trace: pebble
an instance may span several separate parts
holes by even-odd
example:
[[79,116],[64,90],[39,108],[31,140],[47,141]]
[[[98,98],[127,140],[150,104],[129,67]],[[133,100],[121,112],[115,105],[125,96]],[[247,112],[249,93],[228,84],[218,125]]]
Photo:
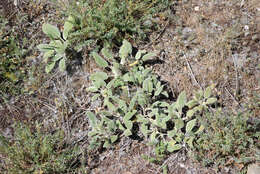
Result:
[[248,166],[247,174],[260,174],[260,164],[252,164]]

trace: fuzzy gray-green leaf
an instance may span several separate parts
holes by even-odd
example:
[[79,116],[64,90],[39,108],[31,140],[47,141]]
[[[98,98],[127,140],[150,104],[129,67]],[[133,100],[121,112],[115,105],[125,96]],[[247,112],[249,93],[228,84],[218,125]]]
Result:
[[131,130],[127,129],[124,131],[124,135],[127,136],[131,136],[132,134]]
[[48,44],[40,44],[36,47],[42,52],[46,52],[52,50],[54,50],[54,48]]
[[61,36],[58,28],[57,27],[52,25],[48,23],[44,23],[42,27],[42,31],[47,35],[53,39],[60,39],[60,35]]
[[197,119],[192,119],[194,120],[191,120],[187,123],[186,128],[186,133],[190,133],[195,126],[196,124]]
[[86,113],[89,119],[91,127],[94,128],[95,128],[96,124],[97,126],[97,121],[98,121],[95,115],[94,113],[93,115],[93,113],[89,111]]
[[114,60],[114,58],[113,54],[109,49],[105,48],[104,47],[101,51],[101,53],[104,55],[102,56],[106,56],[104,57],[110,60]]
[[126,62],[126,58],[128,57],[128,55],[132,53],[132,47],[131,43],[126,40],[123,40],[123,44],[120,48],[119,53],[119,57],[121,58],[121,62],[120,62],[123,66]]
[[210,97],[212,98],[208,98],[206,102],[206,104],[211,105],[209,104],[213,104],[218,100],[216,98]]
[[182,145],[178,144],[176,144],[176,141],[172,140],[170,142],[169,141],[167,145],[167,149],[169,152],[173,152],[181,149],[182,147]]
[[141,58],[142,54],[146,53],[146,51],[144,50],[138,50],[137,55],[136,53],[135,59],[138,60]]
[[174,120],[175,127],[173,127],[177,130],[179,130],[183,128],[184,126],[184,121],[180,118]]
[[186,102],[187,98],[186,100],[186,94],[184,90],[183,92],[180,92],[182,93],[178,96],[177,103],[178,109],[181,109],[185,106]]
[[91,80],[93,81],[100,80],[104,80],[108,79],[108,75],[104,72],[95,72],[97,73],[93,73],[90,77]]
[[66,65],[65,58],[61,58],[63,59],[60,59],[59,64],[59,70],[63,72],[64,71],[66,70]]
[[54,67],[56,62],[51,62],[47,64],[45,68],[45,72],[47,73],[51,72],[51,71]]
[[211,87],[210,86],[206,88],[204,92],[204,98],[209,98],[211,95]]
[[72,30],[74,25],[73,26],[74,20],[75,19],[71,16],[70,15],[66,21],[65,21],[63,33],[63,37],[66,41],[68,36],[68,35],[71,30]]
[[101,57],[98,53],[94,52],[93,51],[92,55],[94,58],[96,62],[99,66],[104,68],[108,66],[108,64],[106,60]]
[[114,135],[110,137],[111,143],[113,143],[117,141],[118,137],[118,135]]
[[153,59],[156,55],[155,53],[148,53],[142,57],[142,60],[145,61]]

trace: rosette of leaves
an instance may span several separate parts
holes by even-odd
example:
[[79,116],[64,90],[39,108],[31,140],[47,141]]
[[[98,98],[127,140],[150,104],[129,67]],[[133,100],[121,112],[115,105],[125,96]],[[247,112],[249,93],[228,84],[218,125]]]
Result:
[[148,112],[143,115],[138,115],[138,122],[141,122],[140,129],[145,137],[149,137],[151,145],[155,145],[157,147],[166,146],[165,150],[169,152],[174,152],[172,151],[180,150],[186,143],[189,147],[193,147],[193,142],[197,134],[203,131],[204,127],[202,126],[198,126],[197,118],[191,119],[186,119],[183,109],[187,103],[186,95],[183,91],[179,96],[176,102],[170,104],[166,102],[157,101],[152,104],[150,108],[147,108]]
[[[110,113],[112,117],[107,117],[112,120],[116,120],[116,124],[119,131],[123,133],[124,136],[131,136],[133,133],[133,125],[136,124],[136,116],[142,112],[146,108],[160,95],[164,95],[168,98],[168,93],[163,90],[164,85],[159,82],[157,76],[153,74],[151,69],[143,67],[143,62],[152,58],[156,55],[152,53],[147,53],[144,50],[138,51],[134,58],[132,55],[132,46],[128,41],[124,40],[119,52],[119,56],[118,60],[108,49],[104,48],[101,50],[102,56],[95,52],[92,53],[94,59],[99,66],[105,70],[103,71],[93,73],[90,78],[92,81],[92,86],[88,88],[88,91],[93,93],[92,101],[99,99],[104,102],[102,103],[103,111],[106,110]],[[101,117],[100,112],[97,112],[102,121],[103,114]],[[109,72],[104,71],[108,68],[112,70]]]
[[88,135],[91,137],[90,146],[91,149],[98,147],[103,143],[103,147],[106,148],[107,148],[112,144],[117,141],[118,137],[118,135],[116,135],[117,126],[115,120],[108,118],[112,115],[107,112],[99,113],[99,115],[101,119],[99,120],[96,115],[92,112],[87,112],[87,117],[88,115],[90,125],[92,129],[89,133]]
[[204,90],[199,90],[199,91],[195,93],[192,100],[187,103],[188,108],[189,106],[189,111],[187,113],[187,117],[191,117],[196,113],[200,113],[204,110],[208,108],[208,106],[212,105],[212,104],[216,103],[217,99],[215,97],[211,97],[212,93],[213,86],[209,86],[203,91]]
[[[104,48],[101,51],[102,55],[95,52],[92,55],[96,62],[104,71],[97,72],[91,75],[92,86],[88,88],[88,91],[93,93],[92,101],[98,100],[103,101],[101,109],[95,114],[99,115],[99,119],[102,123],[103,113],[106,112],[111,114],[106,119],[115,122],[116,127],[112,134],[108,133],[103,137],[99,136],[99,141],[108,142],[112,142],[106,135],[112,135],[122,132],[124,136],[131,136],[134,132],[133,127],[136,125],[145,138],[150,140],[150,145],[154,145],[171,152],[181,149],[186,143],[189,147],[193,147],[193,142],[197,134],[203,131],[204,127],[199,125],[197,119],[186,115],[188,114],[182,110],[190,104],[187,100],[185,92],[182,92],[175,103],[169,104],[168,102],[159,100],[161,95],[162,96],[168,97],[168,93],[164,89],[164,85],[159,81],[157,76],[152,71],[149,67],[144,67],[144,62],[151,59],[155,56],[153,53],[147,53],[143,50],[139,50],[133,58],[132,53],[132,46],[128,41],[124,40],[119,52],[119,58],[116,58],[108,49]],[[204,93],[204,98],[207,106],[211,101],[208,89]],[[107,130],[107,126],[105,123],[102,131]],[[92,130],[95,130],[94,125],[92,125]],[[112,71],[107,71],[109,69]]]
[[52,71],[52,70],[58,62],[59,66],[59,70],[61,71],[65,71],[66,67],[66,63],[67,59],[66,55],[66,51],[69,46],[69,42],[68,37],[70,32],[72,31],[73,27],[74,20],[72,16],[69,16],[64,25],[62,35],[61,33],[57,27],[47,23],[44,23],[42,27],[42,31],[50,38],[50,43],[48,44],[41,44],[37,46],[40,51],[44,53],[43,58],[45,63],[46,62],[47,64],[45,68],[46,73],[48,73]]

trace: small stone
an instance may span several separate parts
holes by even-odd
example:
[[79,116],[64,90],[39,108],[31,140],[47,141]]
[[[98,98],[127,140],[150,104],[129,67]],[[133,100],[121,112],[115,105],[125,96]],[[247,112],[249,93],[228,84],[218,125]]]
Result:
[[194,9],[195,11],[199,11],[199,6],[196,6]]
[[245,30],[249,30],[249,26],[247,25],[245,25],[244,28]]
[[248,166],[247,174],[260,174],[260,165],[258,164],[252,164]]

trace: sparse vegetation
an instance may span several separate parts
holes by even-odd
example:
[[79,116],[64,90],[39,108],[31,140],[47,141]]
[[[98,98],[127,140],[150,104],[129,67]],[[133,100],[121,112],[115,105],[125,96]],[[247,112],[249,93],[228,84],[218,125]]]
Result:
[[25,173],[23,174],[32,173],[44,173],[48,174],[61,173],[71,173],[73,170],[73,164],[77,159],[78,152],[77,147],[69,147],[66,143],[64,137],[64,133],[60,132],[53,134],[47,133],[43,131],[41,125],[37,124],[35,130],[32,130],[29,126],[25,125],[19,123],[19,124],[14,125],[15,131],[13,139],[8,139],[2,136],[0,138],[0,151],[3,156],[4,162],[0,165],[6,173],[10,174]]
[[17,95],[21,93],[21,81],[23,81],[26,73],[26,70],[25,61],[23,57],[25,54],[25,50],[23,50],[23,48],[19,43],[19,37],[18,33],[15,33],[15,30],[8,25],[8,22],[5,17],[0,15],[0,95],[6,97],[10,95]]
[[[224,171],[245,173],[247,165],[260,161],[259,85],[257,80],[259,69],[258,54],[255,43],[259,40],[256,30],[258,26],[247,26],[246,19],[236,20],[234,25],[222,29],[217,23],[223,19],[214,21],[208,34],[205,14],[201,15],[199,6],[195,6],[193,16],[185,16],[183,9],[172,10],[182,3],[182,8],[193,10],[194,5],[187,2],[176,2],[172,0],[103,0],[91,1],[87,0],[71,1],[52,0],[56,3],[55,10],[43,5],[51,3],[42,1],[39,6],[39,14],[27,16],[30,25],[21,25],[20,33],[26,30],[22,27],[34,26],[30,35],[38,36],[28,43],[28,36],[19,34],[8,24],[13,18],[2,15],[0,21],[0,124],[7,122],[1,126],[0,143],[0,173],[80,173],[93,172],[102,165],[102,160],[109,160],[110,154],[119,152],[119,162],[123,153],[137,144],[153,150],[144,154],[137,152],[138,156],[157,166],[156,170],[164,173],[171,172],[169,160],[171,155],[180,154],[218,172]],[[16,106],[16,100],[11,96],[26,96],[26,102]],[[33,90],[22,90],[24,84],[33,86],[33,79],[39,79]],[[17,122],[17,117],[29,121],[31,126]],[[223,38],[216,39],[214,27],[218,28],[218,37],[223,32]],[[15,132],[7,135],[5,131],[10,125]],[[50,21],[50,14],[59,16],[56,22]],[[244,50],[243,45],[253,45],[252,50]],[[196,25],[196,32],[192,29],[183,25]],[[250,44],[243,37],[252,36]],[[69,72],[69,67],[75,66],[75,72]],[[167,39],[160,38],[165,31]],[[196,47],[201,43],[205,48],[201,49]],[[34,57],[33,63],[29,63],[29,57]],[[41,64],[45,66],[45,73],[41,69]],[[216,41],[209,47],[204,45]],[[29,115],[23,116],[33,107]],[[238,37],[243,38],[242,46]],[[99,156],[111,151],[100,159]],[[29,6],[22,1],[21,6]],[[174,55],[170,55],[170,50],[174,50]],[[55,70],[56,66],[61,71],[65,74]],[[166,42],[173,44],[165,47]],[[186,83],[185,87],[177,86]],[[153,51],[157,47],[161,47],[157,51]],[[194,46],[198,50],[192,50]],[[198,62],[206,66],[201,66]],[[80,153],[79,148],[83,149]]]

